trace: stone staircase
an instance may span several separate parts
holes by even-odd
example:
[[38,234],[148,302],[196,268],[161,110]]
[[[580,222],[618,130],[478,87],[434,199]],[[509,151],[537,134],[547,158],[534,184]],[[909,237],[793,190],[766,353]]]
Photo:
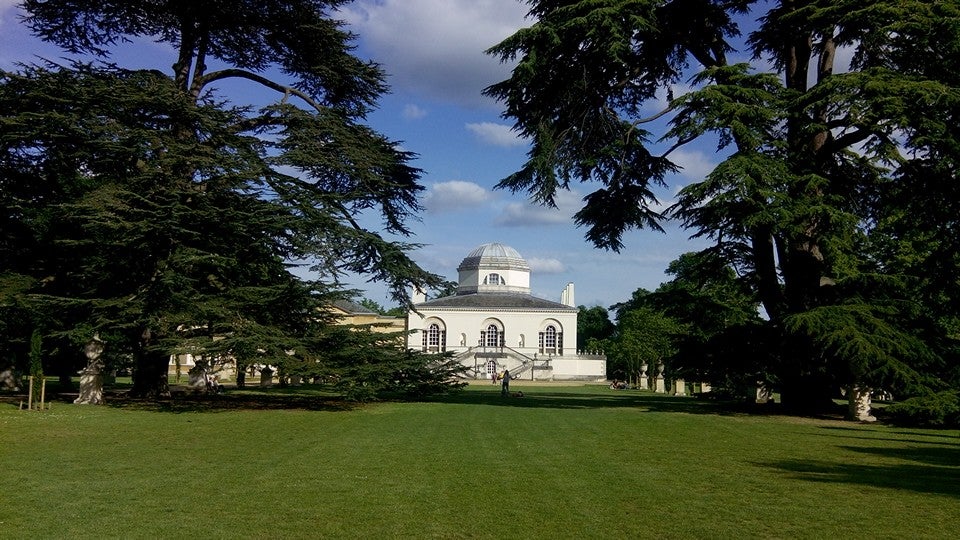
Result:
[[536,379],[553,370],[548,359],[536,359],[509,347],[471,347],[454,358],[465,365],[470,365],[469,359],[474,359],[475,368],[468,368],[467,373],[468,378],[482,379],[487,377],[485,371],[485,365],[491,359],[497,361],[498,371],[509,368],[512,379]]

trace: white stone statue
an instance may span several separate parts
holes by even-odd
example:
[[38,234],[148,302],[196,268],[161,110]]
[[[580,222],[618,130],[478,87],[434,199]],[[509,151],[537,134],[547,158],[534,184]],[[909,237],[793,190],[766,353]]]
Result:
[[101,357],[105,346],[96,333],[93,338],[84,346],[84,353],[87,359],[87,365],[80,373],[80,387],[79,396],[75,399],[74,404],[92,404],[99,405],[105,402],[103,395],[103,373],[104,367]]
[[871,389],[867,387],[858,385],[850,385],[847,390],[848,404],[848,417],[852,420],[864,422],[873,422],[877,420],[871,413]]
[[18,378],[12,367],[0,370],[0,389],[14,391],[19,391]]

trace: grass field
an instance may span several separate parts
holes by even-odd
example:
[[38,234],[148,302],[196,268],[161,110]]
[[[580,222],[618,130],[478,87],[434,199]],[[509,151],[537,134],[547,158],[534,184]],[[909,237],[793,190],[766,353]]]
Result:
[[957,431],[919,430],[827,420],[734,413],[708,402],[593,386],[527,386],[514,384],[526,397],[503,399],[493,385],[472,386],[459,395],[418,403],[383,403],[355,406],[298,393],[268,392],[261,408],[251,408],[241,393],[229,393],[218,399],[156,405],[129,403],[101,407],[54,403],[51,411],[19,411],[15,404],[0,402],[0,538],[881,538],[951,538],[960,530],[960,442]]

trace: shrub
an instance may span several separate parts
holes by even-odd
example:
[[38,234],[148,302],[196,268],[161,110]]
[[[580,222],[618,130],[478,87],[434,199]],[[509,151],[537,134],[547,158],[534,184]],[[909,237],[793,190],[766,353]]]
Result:
[[944,391],[938,393],[910,398],[904,401],[889,406],[883,409],[883,414],[893,422],[899,424],[923,427],[944,428],[960,427],[960,394],[956,391]]

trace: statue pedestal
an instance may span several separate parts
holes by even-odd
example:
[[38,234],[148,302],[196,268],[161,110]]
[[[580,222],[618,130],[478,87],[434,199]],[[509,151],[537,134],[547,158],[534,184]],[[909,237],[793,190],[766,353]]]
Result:
[[674,394],[672,395],[679,396],[686,396],[685,381],[682,379],[677,379],[674,383]]
[[80,374],[79,396],[74,401],[75,404],[90,404],[99,405],[104,403],[103,390],[103,376],[99,369],[95,367],[86,367]]
[[262,369],[260,373],[261,374],[260,383],[260,387],[271,387],[273,383],[273,370],[268,367]]
[[655,385],[654,389],[656,393],[666,393],[665,383],[663,375],[658,375],[655,379]]
[[863,422],[873,422],[877,420],[871,413],[871,389],[867,387],[852,385],[847,389],[848,401],[848,418],[852,420]]
[[760,404],[765,404],[769,403],[773,401],[773,396],[771,390],[766,386],[762,384],[758,384],[755,389],[755,403]]

